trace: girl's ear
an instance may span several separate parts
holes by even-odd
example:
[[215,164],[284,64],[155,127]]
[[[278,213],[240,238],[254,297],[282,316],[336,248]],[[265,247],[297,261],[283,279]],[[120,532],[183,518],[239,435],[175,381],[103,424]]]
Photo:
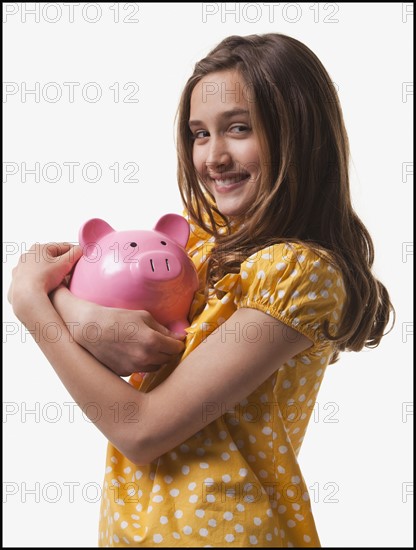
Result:
[[83,249],[84,255],[88,255],[88,250],[91,250],[91,246],[85,246],[87,245],[96,244],[103,237],[109,233],[114,232],[114,230],[108,223],[103,220],[98,218],[94,218],[89,220],[83,224],[79,231],[79,243]]
[[190,227],[188,222],[184,217],[176,214],[166,214],[158,220],[154,228],[154,230],[165,234],[183,247],[186,247],[188,240],[190,231]]

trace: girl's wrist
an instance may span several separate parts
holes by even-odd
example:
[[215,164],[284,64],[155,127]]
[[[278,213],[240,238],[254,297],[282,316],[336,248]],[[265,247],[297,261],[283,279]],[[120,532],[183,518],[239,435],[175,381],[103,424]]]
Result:
[[51,303],[48,296],[44,290],[38,289],[27,289],[27,288],[19,292],[14,292],[13,306],[13,310],[16,316],[23,324],[28,325],[39,320],[45,310],[52,307]]

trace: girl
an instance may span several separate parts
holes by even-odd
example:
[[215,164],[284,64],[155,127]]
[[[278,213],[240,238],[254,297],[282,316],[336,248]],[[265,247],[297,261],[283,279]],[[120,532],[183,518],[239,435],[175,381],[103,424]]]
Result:
[[[62,283],[81,254],[81,248],[63,244],[59,255],[55,247],[34,245],[40,254],[23,255],[15,269],[9,296],[17,316],[29,329],[55,321],[68,337],[52,344],[39,337],[38,344],[79,406],[95,402],[102,413],[95,424],[109,440],[99,528],[99,546],[203,546],[316,547],[320,545],[305,484],[297,459],[326,367],[336,361],[340,352],[378,346],[393,310],[386,288],[372,275],[373,249],[371,237],[351,206],[348,175],[349,149],[340,104],[329,76],[317,57],[301,42],[281,34],[227,37],[197,65],[183,92],[178,113],[178,182],[191,230],[187,249],[199,272],[200,282],[189,316],[191,322],[185,343],[159,324],[148,313],[105,308],[76,299]],[[123,342],[123,333],[113,342],[115,321],[121,329],[133,321],[138,327],[139,343]],[[101,323],[103,337],[97,345],[83,339],[82,324],[92,321]],[[72,341],[64,323],[75,318],[82,322]],[[155,371],[145,392],[141,375],[123,378],[137,371]]]

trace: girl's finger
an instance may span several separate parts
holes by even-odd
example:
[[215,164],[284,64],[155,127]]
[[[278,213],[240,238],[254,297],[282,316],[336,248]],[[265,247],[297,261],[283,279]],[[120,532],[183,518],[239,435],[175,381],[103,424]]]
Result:
[[82,249],[80,246],[76,245],[77,246],[73,246],[68,250],[60,256],[60,261],[65,262],[66,262],[72,265],[76,263],[80,258],[82,255]]
[[63,242],[59,243],[49,243],[45,245],[46,253],[51,257],[55,257],[62,256],[66,254],[71,253],[79,258],[79,253],[78,249],[80,249],[79,245],[74,245],[70,243]]

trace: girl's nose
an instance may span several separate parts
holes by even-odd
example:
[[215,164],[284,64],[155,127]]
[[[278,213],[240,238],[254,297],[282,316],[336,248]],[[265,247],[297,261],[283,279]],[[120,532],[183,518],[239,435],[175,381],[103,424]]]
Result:
[[226,167],[230,165],[232,161],[231,156],[224,143],[220,140],[212,140],[211,144],[206,161],[206,166],[211,169],[211,170],[221,166]]

